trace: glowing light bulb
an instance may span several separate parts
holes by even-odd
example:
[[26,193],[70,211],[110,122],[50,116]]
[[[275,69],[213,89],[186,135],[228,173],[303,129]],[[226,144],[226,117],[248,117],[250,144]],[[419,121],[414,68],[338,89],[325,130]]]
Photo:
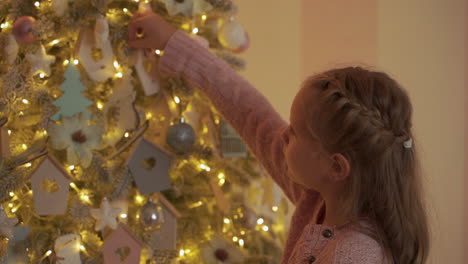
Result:
[[74,170],[75,168],[75,166],[74,165],[70,165],[69,168],[70,170]]
[[185,255],[185,251],[184,250],[180,250],[179,253],[180,256],[184,256]]
[[128,11],[128,9],[126,8],[121,9],[123,10],[123,12],[127,13]]
[[237,236],[234,236],[233,238],[233,242],[237,242],[239,240]]
[[199,31],[199,29],[197,28],[193,28],[192,32],[193,34],[197,34]]
[[157,55],[161,55],[162,53],[162,51],[158,49],[156,49],[155,52]]
[[85,247],[82,245],[81,246],[80,244],[79,249],[83,251],[85,250]]
[[120,217],[125,219],[126,217],[127,219],[127,214],[123,213],[120,215]]
[[33,4],[37,7],[41,6],[40,5],[40,2],[37,1]]
[[98,102],[97,104],[97,108],[100,110],[104,109],[103,108],[103,107],[102,103]]
[[13,197],[14,196],[14,192],[9,192],[10,197]]
[[10,130],[7,131],[9,136],[10,134],[11,136],[12,131]]
[[265,232],[269,230],[268,226],[264,225],[262,228],[264,232],[265,230]]
[[205,15],[202,15],[202,19],[204,22],[207,18],[207,15],[203,14]]
[[174,100],[177,104],[180,103],[180,99],[177,95],[176,97],[175,95]]
[[277,212],[278,210],[278,206],[273,206],[272,209],[272,211]]
[[45,78],[46,75],[44,73],[40,73],[39,76],[41,79]]
[[69,64],[70,62],[68,59],[64,61],[63,64],[65,66]]
[[115,68],[120,68],[120,66],[118,62],[116,61],[114,61],[113,64]]
[[50,43],[53,45],[55,45],[59,43],[60,41],[56,39],[57,40],[54,40]]
[[79,61],[80,60],[77,59],[73,60],[73,64],[76,65],[80,64],[79,63]]
[[114,75],[118,78],[122,78],[123,76],[124,75],[120,72],[119,72]]
[[27,149],[27,145],[26,144],[22,144],[22,147],[25,151]]
[[32,163],[28,163],[24,165],[27,167],[31,167],[32,165]]
[[243,239],[239,239],[239,244],[242,248],[244,245],[244,240]]
[[229,224],[230,222],[231,221],[227,218],[224,218],[224,223]]
[[0,25],[0,26],[2,29],[7,28],[9,25],[9,23],[7,22],[3,23]]
[[48,256],[50,256],[52,254],[52,250],[48,250],[45,255]]
[[263,218],[259,218],[257,221],[257,225],[258,224],[260,225],[264,223],[264,219]]
[[128,138],[129,137],[129,133],[127,131],[124,135],[125,138]]

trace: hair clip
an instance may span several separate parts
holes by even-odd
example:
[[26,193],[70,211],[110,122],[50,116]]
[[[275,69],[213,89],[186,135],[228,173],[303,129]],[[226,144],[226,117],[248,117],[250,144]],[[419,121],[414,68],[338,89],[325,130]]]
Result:
[[403,142],[403,144],[404,148],[408,149],[411,148],[412,148],[412,142],[413,142],[412,138],[407,139],[409,140]]

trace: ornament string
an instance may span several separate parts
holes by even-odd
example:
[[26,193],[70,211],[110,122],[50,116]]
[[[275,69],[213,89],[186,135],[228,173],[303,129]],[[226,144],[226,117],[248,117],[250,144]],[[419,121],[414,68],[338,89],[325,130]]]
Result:
[[144,121],[146,122],[139,128],[138,129],[132,138],[128,141],[120,148],[113,154],[109,157],[109,159],[113,159],[115,158],[123,152],[129,147],[138,139],[141,137],[148,128],[149,127],[149,123],[148,121]]

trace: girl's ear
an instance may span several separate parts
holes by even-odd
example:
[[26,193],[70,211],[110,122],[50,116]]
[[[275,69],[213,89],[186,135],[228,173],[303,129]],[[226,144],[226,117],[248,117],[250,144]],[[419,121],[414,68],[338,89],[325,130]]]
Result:
[[339,153],[336,153],[331,155],[331,159],[330,174],[331,180],[336,182],[345,180],[349,176],[351,168],[349,160],[343,155]]

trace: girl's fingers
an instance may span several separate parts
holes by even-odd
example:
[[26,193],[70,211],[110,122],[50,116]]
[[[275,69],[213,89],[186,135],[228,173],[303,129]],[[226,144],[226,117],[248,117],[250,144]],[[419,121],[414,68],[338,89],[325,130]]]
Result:
[[147,41],[146,41],[143,39],[138,39],[134,40],[129,40],[128,43],[129,47],[134,48],[148,48],[148,46]]

